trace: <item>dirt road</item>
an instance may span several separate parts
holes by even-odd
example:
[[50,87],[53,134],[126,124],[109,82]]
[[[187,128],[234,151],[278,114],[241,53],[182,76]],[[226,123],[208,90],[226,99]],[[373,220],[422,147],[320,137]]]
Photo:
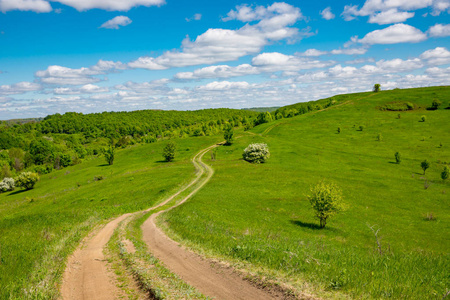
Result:
[[[196,177],[187,185],[158,205],[147,210],[153,210],[166,204],[175,197],[195,185],[194,189],[179,203],[165,210],[152,215],[142,226],[144,240],[152,253],[171,271],[196,288],[205,295],[219,299],[271,299],[278,298],[259,289],[243,279],[230,268],[220,267],[181,247],[179,243],[175,242],[166,236],[154,223],[157,216],[183,203],[204,186],[212,176],[214,172],[211,167],[202,162],[203,155],[213,148],[220,145],[214,145],[200,151],[192,160],[197,172]],[[63,278],[61,293],[63,299],[70,300],[117,299],[121,293],[114,281],[114,275],[108,270],[104,255],[103,250],[119,223],[132,214],[125,214],[113,220],[100,230],[85,240],[69,259]]]

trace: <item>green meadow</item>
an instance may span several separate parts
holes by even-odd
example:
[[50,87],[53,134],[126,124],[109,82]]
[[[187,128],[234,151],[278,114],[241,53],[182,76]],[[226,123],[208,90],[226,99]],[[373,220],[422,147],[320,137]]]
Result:
[[[296,295],[314,295],[326,298],[346,298],[443,299],[450,289],[450,179],[442,180],[440,175],[445,165],[450,165],[450,109],[450,87],[433,87],[335,96],[338,102],[329,107],[259,125],[247,131],[235,127],[235,142],[231,145],[217,148],[216,159],[207,154],[203,160],[214,168],[215,173],[211,180],[187,202],[161,216],[159,222],[170,236],[206,256],[228,261],[258,277],[290,286]],[[170,163],[163,162],[162,154],[166,141],[133,145],[117,151],[113,166],[107,165],[103,157],[88,156],[82,163],[43,175],[32,191],[17,190],[0,194],[0,299],[56,299],[67,259],[87,234],[110,219],[126,213],[144,210],[159,202],[190,181],[196,173],[190,159],[201,150],[224,139],[222,134],[207,136],[173,138],[177,145],[175,161]],[[322,180],[335,183],[342,189],[346,210],[329,219],[325,228],[321,230],[308,201],[311,187]],[[267,143],[272,157],[264,164],[250,164],[242,159],[243,149],[252,143]],[[145,245],[140,241],[139,226],[144,220],[141,216],[128,231],[127,237],[134,242],[142,261],[155,261],[152,257],[145,256]],[[433,100],[440,100],[443,104],[438,110],[427,110]],[[425,158],[431,163],[425,174],[420,165]],[[164,296],[170,292],[170,285],[161,284]],[[401,153],[401,163],[395,163],[395,152]],[[195,295],[189,286],[182,295]],[[130,265],[131,258],[125,258],[125,264]],[[295,110],[298,104],[284,109]]]
[[113,217],[126,213],[147,209],[173,192],[192,178],[195,172],[190,160],[192,154],[212,144],[217,138],[202,137],[194,139],[181,139],[177,141],[178,148],[176,160],[169,164],[164,162],[161,153],[165,143],[156,143],[132,146],[126,149],[117,151],[114,165],[108,166],[103,157],[94,158],[81,164],[43,175],[33,190],[26,191],[18,189],[0,195],[0,299],[53,299],[58,297],[58,288],[65,266],[66,259],[80,243],[81,239],[98,225]]
[[[425,110],[435,98],[448,105],[450,89],[441,87],[356,94],[350,96],[339,106],[261,125],[244,134],[232,145],[219,148],[216,161],[209,162],[216,171],[211,181],[188,202],[165,215],[161,221],[171,236],[208,255],[234,261],[240,266],[263,276],[284,281],[296,287],[298,291],[333,297],[425,299],[442,299],[450,287],[449,233],[450,229],[450,181],[445,182],[439,177],[444,165],[450,163],[450,110]],[[342,190],[348,209],[330,219],[325,229],[320,229],[307,198],[311,186],[322,180],[336,183]],[[249,143],[268,143],[272,157],[265,163],[253,165],[242,160],[242,151]],[[379,108],[394,101],[413,102],[416,108],[410,111],[386,111]],[[425,158],[431,163],[424,176],[420,164]],[[396,165],[394,155],[397,151],[401,153],[402,161]],[[422,114],[426,116],[426,122],[420,122]]]

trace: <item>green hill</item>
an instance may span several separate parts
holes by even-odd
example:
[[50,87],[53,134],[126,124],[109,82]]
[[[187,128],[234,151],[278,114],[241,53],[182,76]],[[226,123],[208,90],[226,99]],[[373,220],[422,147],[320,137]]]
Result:
[[[174,239],[182,241],[202,253],[234,262],[256,274],[289,284],[299,291],[327,297],[441,299],[450,288],[449,265],[450,183],[439,178],[443,167],[450,164],[450,136],[449,111],[450,87],[426,88],[340,95],[327,99],[280,108],[273,113],[277,120],[262,124],[247,131],[235,127],[237,137],[232,145],[218,148],[215,160],[206,160],[216,171],[211,181],[188,202],[166,214],[160,221]],[[32,191],[18,190],[0,195],[0,299],[45,299],[57,297],[57,288],[68,256],[88,232],[111,217],[148,208],[195,175],[189,159],[201,149],[222,140],[221,125],[209,136],[175,138],[170,135],[150,144],[133,145],[117,152],[114,165],[108,167],[102,157],[87,156],[82,163],[44,175]],[[319,229],[307,198],[311,186],[322,180],[334,182],[342,189],[347,210],[330,219],[325,229]],[[249,143],[267,142],[272,156],[266,163],[254,165],[242,160],[242,151]],[[177,154],[174,163],[162,163],[162,150],[169,136],[177,142]],[[217,116],[197,116],[192,112],[190,124],[201,127]],[[426,159],[431,163],[425,175],[419,163]],[[434,99],[443,103],[437,110],[428,110]],[[394,152],[401,152],[401,164],[395,163]],[[177,124],[175,113],[170,116],[170,124]],[[11,134],[18,132],[22,125],[17,125]],[[85,147],[89,148],[89,142],[84,135]],[[238,115],[237,126],[244,115]],[[232,122],[234,112],[227,115]],[[197,118],[203,123],[194,125]]]
[[[246,263],[246,268],[287,281],[300,291],[335,297],[329,291],[338,291],[356,298],[376,298],[441,299],[450,288],[449,276],[450,182],[439,178],[444,166],[450,164],[450,110],[443,109],[450,101],[450,90],[447,86],[338,96],[340,103],[328,109],[260,125],[228,147],[218,149],[218,160],[210,163],[216,170],[215,177],[191,201],[167,214],[161,222],[166,222],[174,238],[211,255]],[[310,187],[322,180],[336,183],[342,190],[348,209],[329,220],[327,227],[319,229],[308,200]],[[248,144],[257,142],[268,143],[272,156],[265,164],[253,165],[241,160],[242,151]],[[412,102],[415,108],[407,111],[391,111],[379,109],[394,102]],[[426,110],[435,98],[444,103],[439,110]],[[432,163],[425,176],[420,165],[425,158]],[[400,152],[403,158],[400,164],[395,163],[394,152]],[[299,104],[282,109],[292,109],[305,104]],[[426,116],[426,122],[421,121],[421,115]]]

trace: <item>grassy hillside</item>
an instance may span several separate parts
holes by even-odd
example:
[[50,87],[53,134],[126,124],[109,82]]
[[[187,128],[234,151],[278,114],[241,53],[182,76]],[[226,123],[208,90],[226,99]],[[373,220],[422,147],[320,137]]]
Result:
[[[450,182],[441,180],[440,174],[444,166],[450,164],[450,110],[443,109],[450,99],[450,90],[447,86],[346,95],[345,101],[329,109],[280,120],[258,126],[240,138],[231,146],[219,148],[216,161],[210,162],[217,171],[210,183],[186,204],[173,210],[162,219],[174,237],[208,254],[251,264],[252,268],[285,280],[302,290],[320,294],[334,291],[357,298],[441,299],[450,288],[449,258],[450,241],[448,237],[450,230]],[[330,219],[325,229],[319,229],[307,198],[310,187],[323,179],[341,186],[348,210]],[[271,150],[271,157],[266,164],[253,165],[241,160],[242,151],[249,143],[266,142]],[[412,102],[415,109],[407,111],[390,111],[381,108],[394,102]],[[435,98],[444,103],[439,110],[425,110]],[[431,162],[430,167],[424,176],[420,164],[425,159]],[[402,156],[401,164],[395,164],[394,154],[397,150]],[[420,122],[424,114],[426,121]]]
[[168,163],[163,162],[162,149],[166,143],[161,142],[119,150],[112,166],[106,165],[103,158],[98,158],[42,176],[34,189],[28,191],[18,190],[0,195],[0,299],[55,299],[58,294],[58,283],[63,273],[67,256],[74,251],[83,237],[95,227],[110,218],[129,212],[139,211],[150,207],[190,179],[194,174],[194,168],[190,162],[190,157],[201,149],[217,141],[217,137],[201,137],[193,139],[177,139],[177,154],[174,162]]

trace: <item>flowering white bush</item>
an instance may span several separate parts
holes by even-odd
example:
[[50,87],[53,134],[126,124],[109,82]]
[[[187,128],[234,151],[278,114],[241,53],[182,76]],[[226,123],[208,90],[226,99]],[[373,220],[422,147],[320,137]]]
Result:
[[39,177],[37,173],[29,172],[22,172],[16,179],[16,185],[25,189],[28,190],[32,189],[37,181],[39,180]]
[[5,177],[0,183],[0,192],[3,192],[10,191],[14,190],[15,186],[15,182],[13,178]]
[[243,156],[244,160],[254,163],[263,163],[270,157],[270,153],[267,144],[261,143],[254,143],[256,144],[251,144],[246,148],[244,150]]

